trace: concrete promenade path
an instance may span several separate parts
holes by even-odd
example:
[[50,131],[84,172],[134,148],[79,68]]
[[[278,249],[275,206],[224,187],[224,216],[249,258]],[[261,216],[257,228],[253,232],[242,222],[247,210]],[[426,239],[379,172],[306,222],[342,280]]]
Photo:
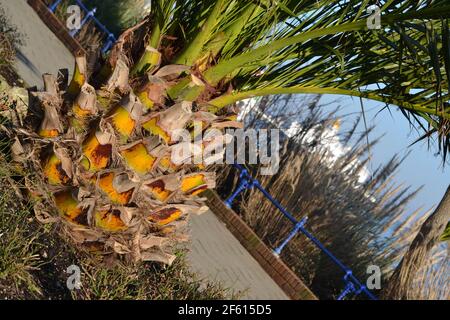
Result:
[[[231,233],[226,227],[212,212],[208,212],[199,216],[193,216],[190,222],[192,235],[188,259],[194,271],[198,273],[200,277],[212,280],[219,280],[224,286],[236,291],[242,291],[244,299],[288,299],[287,296]],[[16,68],[19,74],[28,86],[36,86],[41,89],[43,85],[42,73],[50,73],[57,75],[59,68],[68,68],[71,77],[74,64],[74,58],[70,52],[47,27],[25,0],[0,0],[0,6],[4,9],[12,24],[16,26],[19,32],[24,35],[24,45],[18,49],[17,55]]]
[[69,78],[72,74],[74,66],[74,58],[71,53],[48,28],[32,8],[28,4],[26,0],[0,0],[0,7],[3,8],[11,23],[17,27],[19,33],[23,34],[23,46],[17,49],[17,57],[15,67],[19,74],[25,82],[27,86],[37,86],[40,90],[43,86],[42,73],[50,73],[56,76],[59,69],[66,68],[69,70]]
[[190,220],[191,230],[191,249],[188,259],[194,271],[204,278],[211,280],[218,280],[223,283],[226,287],[243,292],[243,299],[253,299],[288,300],[289,298],[258,263],[240,243],[221,221],[217,217],[213,212],[208,211],[200,216],[192,215]]

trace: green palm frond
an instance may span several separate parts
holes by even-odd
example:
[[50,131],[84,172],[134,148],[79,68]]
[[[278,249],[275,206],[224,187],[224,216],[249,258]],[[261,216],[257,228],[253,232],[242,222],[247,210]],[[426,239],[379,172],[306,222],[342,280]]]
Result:
[[449,241],[450,239],[450,221],[447,225],[445,230],[440,239],[442,241]]
[[[152,4],[154,17],[151,45],[158,48],[170,45],[174,48],[174,55],[167,58],[170,63],[185,64],[198,69],[202,79],[217,90],[207,102],[212,108],[220,108],[239,100],[256,96],[287,93],[315,93],[353,95],[399,106],[409,121],[418,121],[426,130],[439,133],[443,147],[449,150],[450,116],[449,98],[450,72],[450,40],[449,29],[450,5],[447,0],[386,0],[381,9],[381,29],[369,30],[367,24],[369,16],[367,9],[373,2],[368,0],[228,0],[154,0]],[[191,80],[187,78],[169,91],[171,97],[175,100]],[[201,92],[189,96],[194,100]],[[175,39],[168,43],[163,37]],[[165,23],[164,29],[160,24]]]

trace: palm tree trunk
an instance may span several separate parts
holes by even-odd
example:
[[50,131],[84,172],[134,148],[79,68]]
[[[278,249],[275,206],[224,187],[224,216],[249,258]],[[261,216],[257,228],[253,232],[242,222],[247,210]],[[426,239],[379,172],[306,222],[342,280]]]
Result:
[[412,283],[418,270],[424,265],[426,260],[434,246],[438,243],[440,237],[443,233],[447,224],[450,219],[450,185],[435,211],[426,220],[400,263],[389,280],[388,287],[384,290],[383,297],[386,299],[415,299],[410,293]]

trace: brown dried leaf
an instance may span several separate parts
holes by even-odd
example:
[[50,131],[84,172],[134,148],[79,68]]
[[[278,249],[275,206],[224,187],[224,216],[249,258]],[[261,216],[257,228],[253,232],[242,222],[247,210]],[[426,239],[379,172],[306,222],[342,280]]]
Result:
[[164,66],[157,71],[154,75],[155,76],[161,78],[170,76],[174,76],[178,77],[181,73],[190,71],[190,67],[185,65],[178,65],[172,64],[174,65],[168,65]]
[[162,237],[150,235],[143,237],[140,241],[140,247],[142,250],[146,250],[151,248],[156,247],[160,248],[164,246],[169,240],[169,239],[165,237]]
[[54,152],[57,157],[61,162],[61,166],[64,171],[69,178],[72,179],[73,175],[73,164],[71,159],[68,154],[67,150],[61,147],[57,147],[55,144],[54,151]]
[[171,265],[177,256],[166,253],[162,251],[147,251],[142,253],[141,254],[142,261],[151,261],[160,262],[164,264]]
[[53,223],[59,220],[59,218],[52,215],[46,210],[45,209],[46,207],[42,204],[44,203],[36,203],[33,208],[34,212],[36,218],[39,222],[44,224]]
[[93,115],[97,113],[96,100],[96,93],[95,88],[88,84],[88,83],[84,83],[81,89],[80,93],[76,99],[76,103],[79,107],[81,109],[85,111],[88,111],[90,115]]
[[117,89],[123,93],[130,91],[129,80],[129,69],[125,55],[120,55],[116,63],[112,74],[108,80],[106,84],[105,88],[108,92],[112,92]]
[[112,248],[114,251],[115,252],[119,254],[127,254],[131,253],[131,249],[126,245],[118,242],[118,241],[110,239],[106,243],[107,246]]

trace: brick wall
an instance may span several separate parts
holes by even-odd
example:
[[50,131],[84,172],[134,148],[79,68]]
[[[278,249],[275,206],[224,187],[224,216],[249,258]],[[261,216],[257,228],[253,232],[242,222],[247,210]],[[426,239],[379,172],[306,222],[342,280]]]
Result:
[[28,4],[32,7],[42,20],[56,36],[72,53],[75,56],[85,55],[86,53],[78,41],[73,38],[66,27],[53,13],[49,11],[47,7],[42,0],[28,0]]
[[272,250],[265,245],[262,241],[234,211],[228,208],[220,198],[215,191],[207,190],[201,196],[206,196],[208,205],[212,212],[224,223],[230,231],[257,261],[267,273],[283,290],[290,298],[298,300],[316,300],[317,298],[289,267],[273,254]]

